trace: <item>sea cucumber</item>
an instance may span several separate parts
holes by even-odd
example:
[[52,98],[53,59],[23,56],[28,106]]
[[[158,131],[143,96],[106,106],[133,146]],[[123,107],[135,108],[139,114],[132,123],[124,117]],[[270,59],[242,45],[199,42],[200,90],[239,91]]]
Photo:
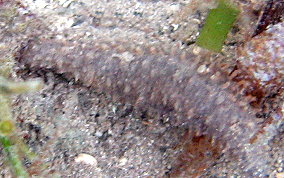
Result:
[[[201,138],[205,136],[206,148],[210,151],[211,148],[215,150],[215,155],[219,155],[223,153],[230,153],[234,159],[240,159],[241,166],[244,166],[244,171],[250,175],[254,174],[258,174],[256,170],[266,171],[265,160],[262,159],[264,155],[262,145],[257,142],[250,143],[251,138],[257,133],[261,126],[257,122],[254,109],[245,104],[240,103],[247,103],[241,97],[241,95],[233,94],[230,89],[232,84],[227,76],[222,76],[214,64],[206,67],[199,57],[191,53],[177,49],[174,50],[173,54],[169,53],[158,54],[157,50],[145,48],[142,50],[138,47],[133,49],[129,49],[127,44],[113,43],[96,44],[95,42],[90,42],[82,44],[54,39],[48,39],[41,38],[37,39],[33,39],[23,46],[16,56],[18,61],[34,70],[43,68],[56,70],[55,72],[64,74],[68,77],[72,77],[80,81],[84,84],[105,92],[112,96],[113,100],[131,104],[138,110],[148,110],[151,108],[161,114],[168,113],[173,113],[173,122],[177,125],[185,122],[191,126],[192,135],[189,138]],[[200,161],[200,165],[207,166],[212,164],[212,159],[204,159]],[[214,145],[223,145],[219,150],[214,148]]]

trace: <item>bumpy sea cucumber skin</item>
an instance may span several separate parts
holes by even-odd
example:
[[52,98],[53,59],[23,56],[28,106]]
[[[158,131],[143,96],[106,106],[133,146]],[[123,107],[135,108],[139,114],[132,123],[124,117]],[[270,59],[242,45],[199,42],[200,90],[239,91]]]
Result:
[[216,72],[213,67],[202,70],[202,63],[199,62],[194,55],[178,50],[173,52],[176,55],[166,54],[160,55],[153,49],[130,49],[126,50],[128,46],[120,47],[115,47],[108,44],[100,45],[92,43],[80,45],[73,42],[64,42],[54,39],[48,40],[42,39],[40,40],[30,41],[27,45],[20,50],[17,58],[19,62],[35,69],[44,68],[54,69],[58,73],[64,73],[66,76],[78,79],[84,84],[105,92],[111,96],[116,101],[120,101],[134,105],[139,110],[146,110],[153,108],[161,114],[168,113],[174,113],[174,121],[178,124],[185,122],[190,124],[202,123],[203,127],[199,128],[200,124],[192,126],[199,135],[209,135],[213,144],[214,140],[219,142],[224,145],[222,152],[230,151],[235,156],[235,159],[243,159],[242,164],[245,172],[253,171],[257,167],[262,169],[266,161],[259,161],[263,152],[260,145],[249,143],[252,136],[257,133],[259,127],[255,119],[255,112],[249,108],[239,105],[241,99],[231,93],[226,87],[228,80]]

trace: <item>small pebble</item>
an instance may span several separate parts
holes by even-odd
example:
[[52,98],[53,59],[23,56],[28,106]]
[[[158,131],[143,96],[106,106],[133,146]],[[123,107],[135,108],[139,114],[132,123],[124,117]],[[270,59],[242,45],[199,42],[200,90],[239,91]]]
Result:
[[79,154],[75,159],[75,162],[78,163],[83,163],[88,164],[94,166],[98,165],[97,164],[97,160],[92,156],[88,154],[83,153]]
[[276,178],[284,178],[284,172],[280,173],[278,173],[276,174]]
[[119,165],[122,166],[126,165],[127,161],[128,161],[127,158],[124,157],[119,160]]

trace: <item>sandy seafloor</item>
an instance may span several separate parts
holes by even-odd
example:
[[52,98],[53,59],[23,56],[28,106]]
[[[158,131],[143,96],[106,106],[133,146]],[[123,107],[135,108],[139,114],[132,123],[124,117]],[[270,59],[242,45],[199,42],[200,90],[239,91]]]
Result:
[[[40,155],[40,160],[50,166],[42,173],[44,177],[53,177],[53,175],[45,173],[51,170],[62,177],[163,177],[170,171],[174,159],[180,151],[177,145],[187,126],[173,127],[168,123],[166,118],[147,118],[137,116],[132,107],[121,103],[111,103],[107,94],[85,87],[80,84],[49,71],[29,71],[21,70],[18,74],[19,78],[29,79],[34,78],[42,78],[46,84],[40,92],[22,95],[14,98],[13,108],[15,117],[19,126],[20,133],[33,151]],[[148,36],[161,40],[184,39],[187,35],[181,32],[173,35],[164,36],[177,28],[174,22],[177,15],[190,1],[129,1],[125,0],[111,1],[100,0],[96,1],[90,0],[60,0],[56,1],[46,0],[19,0],[26,7],[18,10],[23,14],[31,13],[44,22],[54,32],[65,38],[74,38],[78,37],[91,38],[93,34],[110,40],[130,37],[135,38],[140,37],[144,39],[137,43],[149,42]],[[268,144],[267,151],[271,153],[270,161],[271,177],[284,175],[284,145],[283,141],[284,123],[279,128],[279,134]],[[241,168],[236,167],[234,161],[222,157],[204,173],[203,177],[240,177]],[[201,11],[199,16],[193,13],[190,20],[185,20],[180,23],[185,28],[189,27],[192,37],[187,42],[194,40],[200,24],[206,13]],[[3,161],[3,157],[0,157],[1,173],[2,177],[12,177]],[[2,42],[0,45],[13,48],[13,40],[7,40],[11,42]],[[65,35],[71,28],[79,33]],[[180,19],[184,18],[181,14]]]

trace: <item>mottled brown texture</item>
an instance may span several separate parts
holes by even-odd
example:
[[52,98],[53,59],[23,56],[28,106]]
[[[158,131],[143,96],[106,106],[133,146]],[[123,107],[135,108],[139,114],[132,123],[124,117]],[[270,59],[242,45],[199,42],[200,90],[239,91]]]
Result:
[[284,74],[284,70],[283,66],[284,62],[283,56],[284,44],[284,23],[282,22],[270,28],[262,34],[255,37],[246,43],[240,51],[239,57],[240,56],[239,60],[243,67],[247,67],[247,71],[255,78],[257,79],[262,87],[270,88],[271,90],[271,85],[275,86],[277,85],[281,85],[283,81],[282,81]]
[[264,128],[277,120],[277,118],[272,115],[281,115],[281,104],[283,101],[283,94],[284,60],[284,45],[283,41],[284,37],[284,24],[283,22],[269,28],[268,30],[253,38],[238,49],[238,63],[235,71],[231,75],[233,80],[243,89],[242,93],[246,96],[251,97],[250,105],[261,110],[256,117],[263,118],[262,127],[251,141],[254,142],[260,134],[265,133]]
[[242,81],[245,89],[244,93],[251,96],[255,97],[255,101],[251,102],[254,106],[263,104],[265,98],[270,97],[273,95],[280,95],[284,87],[283,83],[284,71],[284,39],[284,23],[279,23],[261,34],[253,38],[249,41],[242,47],[239,48],[238,57],[239,55],[238,66],[239,70],[233,74],[233,80],[238,81]]
[[211,136],[207,135],[193,136],[191,135],[195,135],[193,133],[189,133],[185,136],[186,141],[187,140],[183,146],[183,152],[179,155],[178,160],[179,161],[175,164],[171,173],[171,177],[185,177],[189,176],[194,177],[200,176],[208,167],[211,167],[218,158],[224,147],[218,140],[214,140]]
[[281,22],[281,20],[284,16],[284,1],[282,0],[268,0],[266,3],[266,4],[262,11],[255,31],[253,35],[254,36],[255,36],[261,33],[266,30],[266,28],[270,25],[274,25],[280,22]]

